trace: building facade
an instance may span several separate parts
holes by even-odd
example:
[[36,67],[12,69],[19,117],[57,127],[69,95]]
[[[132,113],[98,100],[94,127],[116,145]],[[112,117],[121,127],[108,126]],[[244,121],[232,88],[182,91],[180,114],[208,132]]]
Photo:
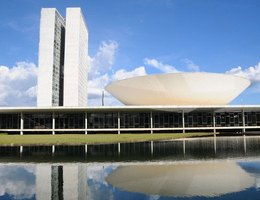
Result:
[[19,134],[29,134],[34,133],[45,134],[80,133],[84,134],[99,133],[140,133],[180,133],[203,131],[208,132],[251,132],[260,131],[260,106],[172,106],[122,106],[120,107],[72,107],[32,108],[0,108],[0,132],[14,133]]
[[66,13],[66,25],[65,48],[65,56],[64,79],[64,106],[86,106],[87,102],[87,61],[88,37],[88,33],[85,21],[80,9],[81,8],[67,8]]
[[80,8],[67,8],[66,13],[66,19],[61,16],[55,8],[44,8],[41,10],[40,31],[39,58],[38,89],[37,106],[41,107],[60,106],[85,106],[87,102],[87,81],[88,33],[85,21]]
[[52,8],[45,9],[45,8],[41,10],[40,31],[39,54],[39,58],[38,65],[39,63],[38,87],[37,106],[63,106],[63,87],[64,55],[65,33],[65,19],[60,15],[56,9]]

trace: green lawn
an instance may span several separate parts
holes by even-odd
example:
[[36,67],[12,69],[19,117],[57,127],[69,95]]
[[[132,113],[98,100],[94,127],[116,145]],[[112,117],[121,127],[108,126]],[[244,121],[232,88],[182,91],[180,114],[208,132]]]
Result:
[[0,134],[0,145],[47,145],[76,144],[99,144],[125,142],[149,141],[156,140],[167,140],[174,139],[191,137],[206,136],[210,136],[215,133],[176,133],[172,134],[168,133],[166,134],[119,134],[121,135],[115,134],[98,134],[88,135],[74,134],[52,135],[12,135]]

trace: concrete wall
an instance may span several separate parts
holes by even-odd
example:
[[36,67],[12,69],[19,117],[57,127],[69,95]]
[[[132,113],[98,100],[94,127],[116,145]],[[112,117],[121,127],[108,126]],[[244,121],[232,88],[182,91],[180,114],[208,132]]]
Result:
[[67,8],[66,13],[66,18],[65,51],[65,55],[64,78],[64,106],[87,106],[87,59],[88,51],[87,53],[88,45],[88,33],[83,16],[82,15],[80,8]]

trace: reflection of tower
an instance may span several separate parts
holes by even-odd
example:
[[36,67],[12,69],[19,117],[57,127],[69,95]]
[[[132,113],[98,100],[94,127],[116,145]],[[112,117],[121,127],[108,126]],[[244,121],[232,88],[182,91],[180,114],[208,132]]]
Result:
[[52,198],[54,200],[62,200],[63,198],[63,167],[61,166],[52,166],[51,169],[51,182]]
[[51,199],[56,200],[63,199],[63,167],[61,166],[40,165],[39,165],[38,163],[36,173],[36,199],[39,200]]
[[86,182],[87,184],[86,175],[86,168],[82,165],[64,165],[63,168],[63,172],[64,184],[63,182],[64,189],[63,187],[64,193],[64,200],[69,199],[67,200],[74,199],[86,199],[86,186],[87,188]]
[[38,164],[36,167],[36,199],[39,200],[51,199],[51,190],[52,192],[51,185],[51,166],[49,165],[44,165]]
[[44,165],[38,164],[36,168],[36,199],[39,200],[51,199],[55,200],[62,199],[66,200],[67,199],[86,199],[86,189],[87,185],[86,174],[86,169],[84,165],[73,165],[69,164],[69,165],[58,166]]

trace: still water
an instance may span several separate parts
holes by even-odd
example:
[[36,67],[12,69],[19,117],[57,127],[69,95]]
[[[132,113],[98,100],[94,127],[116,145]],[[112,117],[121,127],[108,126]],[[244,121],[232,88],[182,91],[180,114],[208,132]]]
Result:
[[0,199],[108,199],[145,199],[149,200],[176,199],[188,199],[192,200],[209,199],[260,199],[260,137],[245,137],[226,137],[191,139],[157,142],[147,142],[119,144],[99,145],[65,146],[8,146],[0,147]]

